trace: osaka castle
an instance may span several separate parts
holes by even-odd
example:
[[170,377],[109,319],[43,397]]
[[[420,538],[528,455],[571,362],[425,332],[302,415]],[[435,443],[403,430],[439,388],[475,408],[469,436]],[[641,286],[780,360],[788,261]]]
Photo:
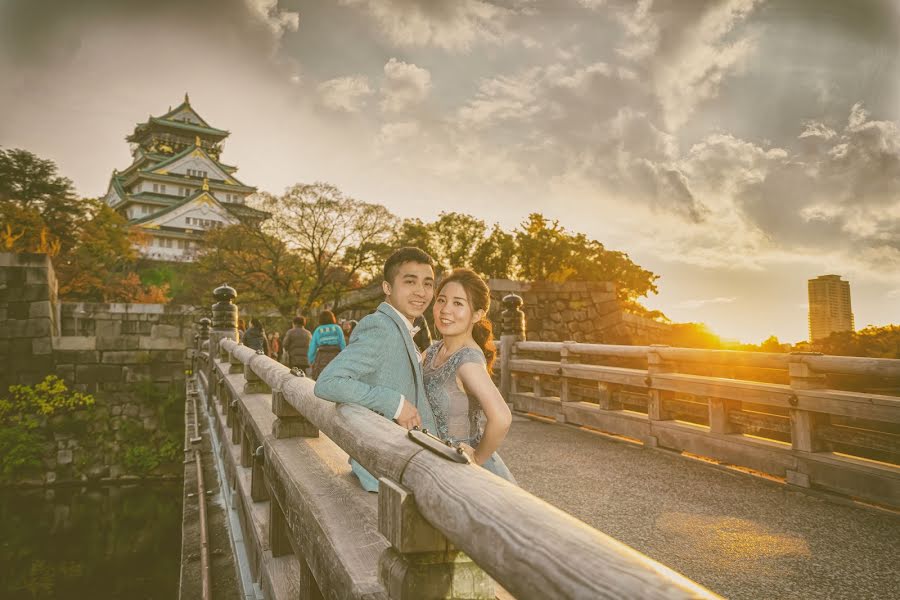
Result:
[[139,123],[126,139],[131,145],[133,163],[123,171],[113,171],[105,202],[145,234],[145,243],[138,248],[145,258],[166,261],[192,261],[202,246],[204,233],[208,230],[236,224],[240,221],[260,222],[269,214],[246,206],[246,197],[257,190],[235,178],[236,167],[219,162],[223,143],[229,132],[211,126],[194,110],[186,93],[184,101],[177,107],[158,117],[149,116],[147,122]]

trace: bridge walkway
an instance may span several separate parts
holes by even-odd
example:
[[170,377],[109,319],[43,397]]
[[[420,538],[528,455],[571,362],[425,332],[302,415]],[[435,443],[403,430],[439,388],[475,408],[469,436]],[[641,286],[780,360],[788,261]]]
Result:
[[501,454],[523,488],[611,536],[718,593],[731,599],[792,598],[900,598],[900,514],[797,491],[781,483],[709,465],[665,451],[650,449],[572,426],[553,424],[517,415]]

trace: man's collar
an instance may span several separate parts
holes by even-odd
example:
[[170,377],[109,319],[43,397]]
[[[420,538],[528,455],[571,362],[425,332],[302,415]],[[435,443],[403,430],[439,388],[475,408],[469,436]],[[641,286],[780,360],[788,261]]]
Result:
[[413,329],[416,329],[411,321],[389,302],[385,301],[385,305],[386,304],[398,314],[406,325],[411,334],[414,335]]

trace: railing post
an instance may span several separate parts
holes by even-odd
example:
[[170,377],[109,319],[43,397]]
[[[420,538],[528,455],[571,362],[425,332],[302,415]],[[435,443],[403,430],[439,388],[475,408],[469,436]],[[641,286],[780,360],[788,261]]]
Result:
[[728,411],[740,410],[742,402],[712,397],[708,397],[708,401],[709,421],[710,433],[723,434],[735,433],[739,432],[739,428],[728,419]]
[[[210,343],[209,348],[210,356],[219,355],[219,342],[223,339],[232,339],[238,342],[238,332],[237,328],[238,316],[238,308],[233,302],[237,295],[236,290],[224,283],[213,291],[213,295],[217,302],[212,305],[212,330],[210,334]],[[221,356],[222,360],[226,360],[226,356]]]
[[508,404],[512,404],[511,394],[515,392],[515,384],[513,376],[510,370],[510,364],[516,353],[516,343],[526,339],[526,326],[524,313],[521,309],[524,300],[516,294],[509,294],[503,298],[502,302],[504,307],[501,317],[500,392]]
[[252,501],[259,502],[269,500],[269,492],[265,482],[265,455],[263,446],[258,446],[253,453],[251,476],[251,486],[250,493]]
[[[672,366],[664,361],[656,349],[668,347],[668,345],[651,345],[647,355],[648,365],[647,375],[648,397],[648,418],[651,422],[651,433],[652,431],[652,421],[671,420],[671,415],[665,405],[665,400],[673,396],[672,392],[653,389],[653,376],[659,374],[673,371]],[[654,447],[658,445],[657,437],[651,434],[644,441],[647,446]]]
[[[790,399],[791,442],[793,450],[803,452],[816,452],[828,450],[827,445],[818,435],[818,428],[829,424],[829,415],[792,407],[800,403],[795,393]],[[822,354],[811,352],[792,352],[789,365],[790,385],[793,390],[822,389],[826,387],[826,379],[824,374],[814,372],[803,360],[804,356]],[[809,474],[787,469],[787,483],[804,487],[810,487],[810,481]]]
[[[298,411],[292,405],[286,401],[282,390],[275,390],[272,394],[272,411],[278,418],[274,421],[272,429],[273,438],[280,439],[292,437],[318,437],[319,431],[317,427],[310,422]],[[304,377],[303,372],[299,369],[292,369],[292,375]]]
[[622,410],[623,406],[621,402],[616,399],[616,394],[620,386],[605,382],[598,382],[598,407],[603,410]]
[[556,416],[557,423],[566,423],[565,408],[566,403],[572,401],[571,394],[570,383],[565,371],[565,366],[571,362],[569,346],[567,345],[576,343],[573,341],[565,341],[563,346],[560,351],[560,367],[559,371],[560,377],[560,409]]
[[[267,394],[271,393],[271,389],[265,381],[263,380],[253,371],[252,364],[247,364],[244,369],[245,384],[243,390],[245,394],[249,394],[260,393]],[[256,355],[264,355],[263,350],[258,350]]]
[[379,481],[378,516],[379,531],[391,545],[382,554],[379,560],[379,577],[387,592],[388,597],[394,600],[430,600],[458,598],[475,599],[495,599],[494,582],[468,556],[453,547],[446,537],[425,520],[419,512],[412,493],[397,483],[382,477]]

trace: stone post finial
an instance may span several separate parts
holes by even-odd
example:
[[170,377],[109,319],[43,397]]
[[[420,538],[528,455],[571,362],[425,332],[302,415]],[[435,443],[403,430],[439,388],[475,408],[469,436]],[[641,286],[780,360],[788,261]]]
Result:
[[210,354],[215,356],[218,352],[218,344],[219,340],[226,338],[238,341],[238,335],[237,325],[238,319],[238,308],[233,302],[237,295],[236,290],[225,283],[213,290],[213,296],[218,302],[212,305],[212,330],[210,338]]
[[502,335],[514,335],[521,336],[524,340],[526,333],[525,313],[520,309],[523,304],[523,299],[518,294],[509,294],[502,299],[503,308],[501,320],[501,331]]
[[199,329],[199,339],[202,341],[208,340],[210,336],[210,329],[212,322],[209,318],[204,317],[198,321]]

